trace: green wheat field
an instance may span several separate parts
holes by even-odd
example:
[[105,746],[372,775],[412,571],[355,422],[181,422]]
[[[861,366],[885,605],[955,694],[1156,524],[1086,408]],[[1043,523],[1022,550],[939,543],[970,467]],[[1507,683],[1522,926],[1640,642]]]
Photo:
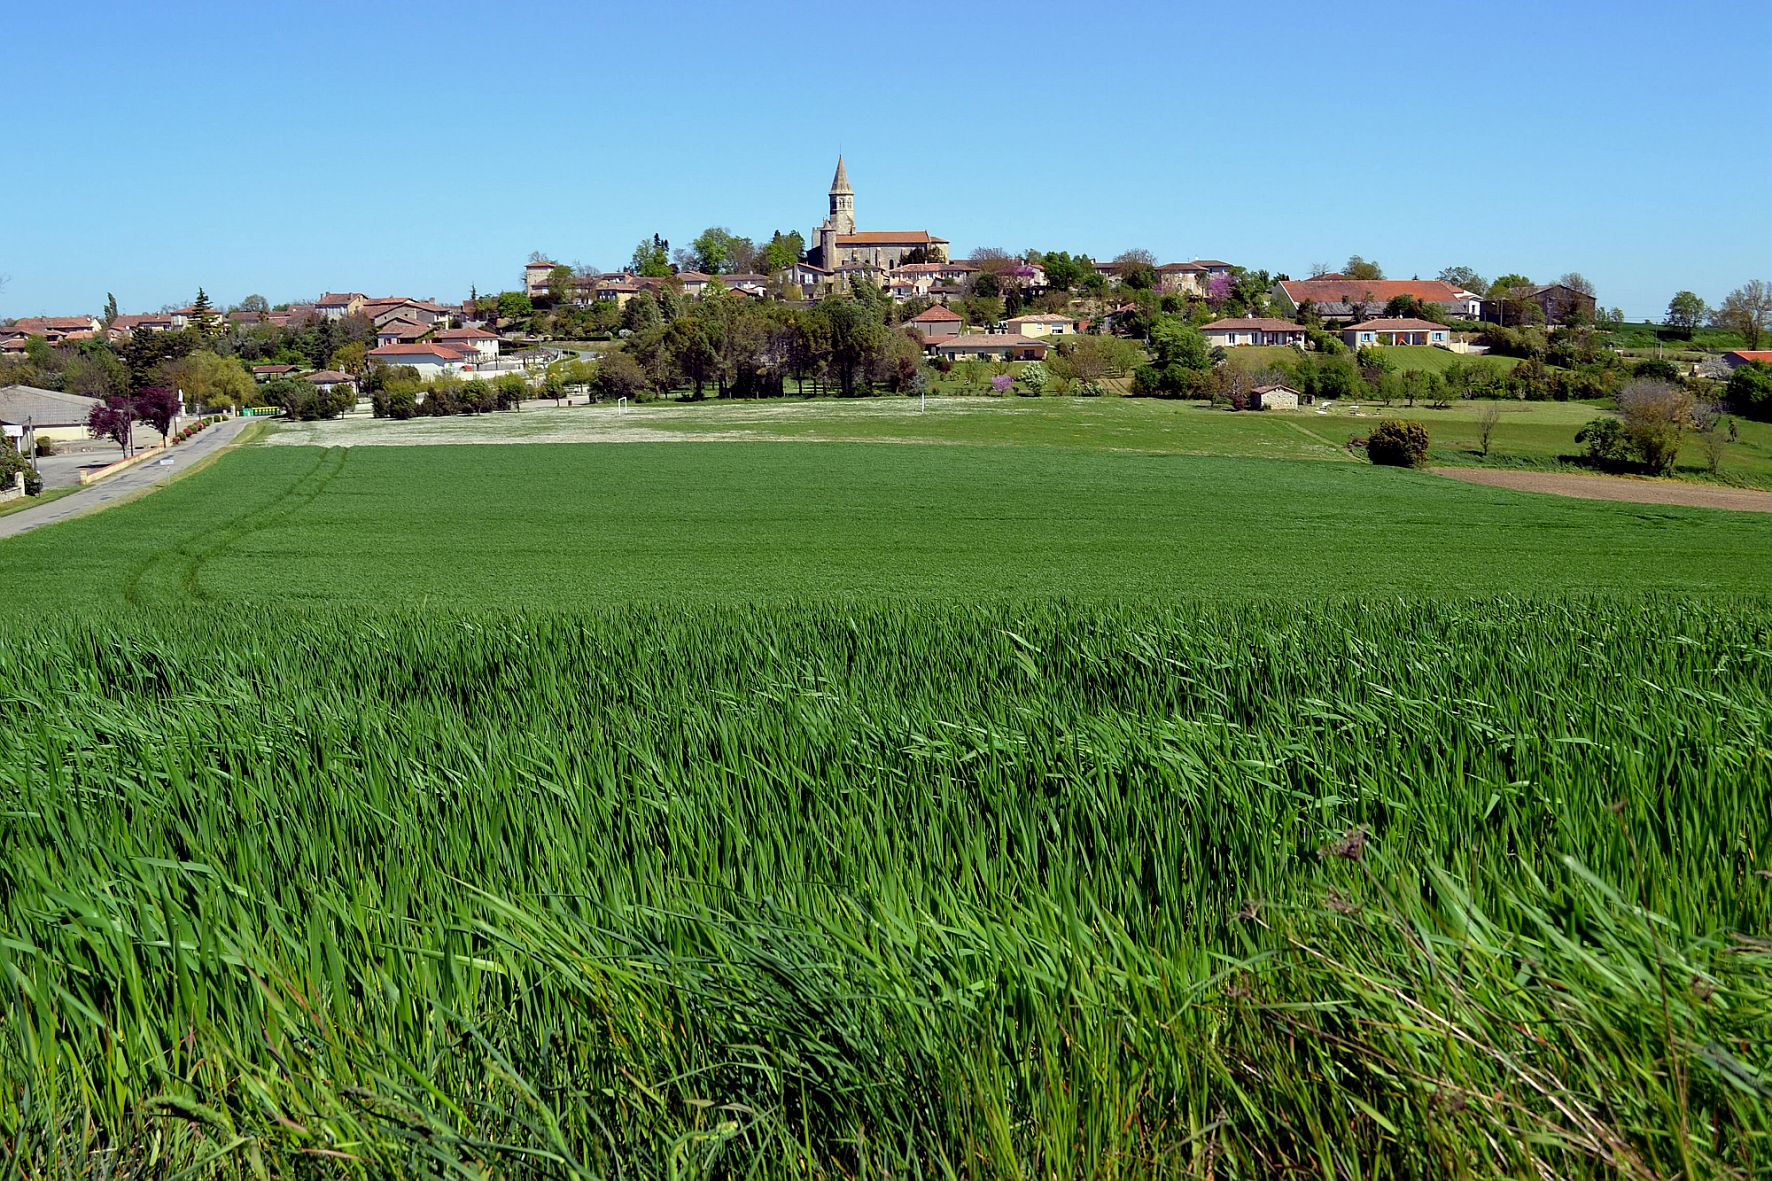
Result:
[[1772,521],[1759,515],[1538,498],[1350,464],[953,446],[771,443],[245,448],[141,501],[0,545],[0,1173],[58,1177],[1007,1178],[1752,1178],[1772,1168]]

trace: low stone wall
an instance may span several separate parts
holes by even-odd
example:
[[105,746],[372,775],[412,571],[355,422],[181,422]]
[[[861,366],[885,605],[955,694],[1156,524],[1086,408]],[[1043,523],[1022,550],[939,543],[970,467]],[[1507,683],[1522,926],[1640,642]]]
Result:
[[164,453],[168,448],[162,444],[138,452],[134,455],[100,468],[82,469],[79,475],[79,484],[85,486],[143,463]]
[[16,473],[13,478],[12,484],[8,487],[0,488],[0,504],[23,498],[25,494],[24,487],[24,478],[22,473]]

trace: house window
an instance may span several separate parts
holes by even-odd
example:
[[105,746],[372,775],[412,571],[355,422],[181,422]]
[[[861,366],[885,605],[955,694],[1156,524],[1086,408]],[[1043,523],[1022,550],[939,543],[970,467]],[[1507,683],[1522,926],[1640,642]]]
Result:
[[1370,342],[1373,338],[1373,334],[1369,332],[1360,333],[1360,339],[1363,341]]

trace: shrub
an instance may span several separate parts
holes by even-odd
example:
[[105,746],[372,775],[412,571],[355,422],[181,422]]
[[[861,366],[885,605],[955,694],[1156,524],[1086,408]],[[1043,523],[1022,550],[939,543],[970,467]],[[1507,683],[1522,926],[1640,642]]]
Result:
[[56,449],[51,440],[44,438],[38,438],[35,445],[35,449],[37,457],[46,457],[56,455]]
[[1629,445],[1624,436],[1623,423],[1617,419],[1609,416],[1595,419],[1584,425],[1575,437],[1575,441],[1585,447],[1585,459],[1594,466],[1613,466],[1625,461],[1629,454]]
[[1663,382],[1635,379],[1619,393],[1617,399],[1625,436],[1640,459],[1651,473],[1664,474],[1672,470],[1684,431],[1692,424],[1693,402],[1690,393],[1682,387]]
[[28,458],[5,443],[0,443],[0,489],[9,489],[13,487],[16,477],[22,474],[24,478],[24,490],[27,495],[34,496],[41,494],[43,486],[41,477],[32,467]]
[[1752,362],[1734,369],[1726,388],[1727,397],[1733,409],[1742,416],[1762,421],[1772,421],[1772,366],[1763,362]]
[[1429,449],[1429,437],[1427,429],[1422,423],[1412,420],[1384,419],[1377,425],[1367,440],[1367,453],[1371,463],[1390,466],[1419,467],[1425,462]]

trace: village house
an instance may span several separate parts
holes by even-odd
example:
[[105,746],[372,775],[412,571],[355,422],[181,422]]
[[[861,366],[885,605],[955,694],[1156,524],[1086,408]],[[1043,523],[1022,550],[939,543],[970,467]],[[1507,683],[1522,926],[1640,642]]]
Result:
[[500,340],[495,333],[476,328],[453,328],[436,331],[432,339],[440,343],[460,349],[471,350],[481,363],[496,361],[500,354]]
[[8,328],[0,329],[0,333],[25,337],[35,336],[42,337],[52,345],[91,338],[100,333],[103,327],[96,318],[86,316],[66,317],[30,317],[18,319]]
[[431,331],[429,327],[412,320],[402,318],[389,321],[376,329],[377,347],[395,344],[415,343]]
[[925,345],[937,356],[952,361],[972,359],[999,362],[1044,360],[1051,348],[1043,341],[1010,334],[994,333],[990,334],[965,334],[928,340]]
[[1444,344],[1451,338],[1445,325],[1413,318],[1380,318],[1348,326],[1340,334],[1349,348],[1402,345],[1418,346]]
[[964,324],[962,317],[943,306],[937,305],[929,308],[906,321],[906,326],[919,333],[926,343],[937,340],[956,337],[962,332]]
[[438,342],[424,342],[383,345],[369,351],[368,358],[372,365],[409,366],[415,369],[421,378],[428,379],[443,375],[471,372],[478,356],[477,352]]
[[314,304],[317,314],[323,318],[336,321],[350,315],[359,314],[367,298],[361,293],[350,292],[348,293],[326,293]]
[[252,375],[256,382],[264,382],[293,375],[299,371],[299,366],[284,364],[266,364],[252,366]]
[[524,270],[524,292],[531,300],[548,297],[548,280],[553,269],[560,264],[545,258],[526,263]]
[[137,331],[172,331],[172,323],[170,315],[163,313],[149,313],[147,314],[125,315],[120,314],[113,319],[107,331],[108,338],[114,343],[120,343],[133,335]]
[[1304,347],[1307,333],[1303,327],[1290,321],[1268,317],[1242,317],[1217,320],[1202,326],[1200,330],[1210,345],[1227,348],[1249,345],[1280,345]]
[[1270,294],[1287,311],[1294,311],[1308,302],[1319,318],[1327,322],[1352,322],[1380,314],[1391,300],[1403,296],[1412,297],[1419,303],[1436,307],[1449,316],[1464,319],[1476,319],[1483,303],[1476,295],[1439,280],[1355,280],[1336,274],[1308,280],[1285,280],[1277,283]]
[[1009,334],[1032,338],[1074,334],[1079,330],[1075,318],[1057,314],[1044,313],[1018,316],[1004,321],[1004,328]]
[[329,393],[335,388],[342,386],[356,392],[358,388],[356,380],[349,375],[340,371],[327,369],[305,375],[302,379],[314,385],[323,393]]

